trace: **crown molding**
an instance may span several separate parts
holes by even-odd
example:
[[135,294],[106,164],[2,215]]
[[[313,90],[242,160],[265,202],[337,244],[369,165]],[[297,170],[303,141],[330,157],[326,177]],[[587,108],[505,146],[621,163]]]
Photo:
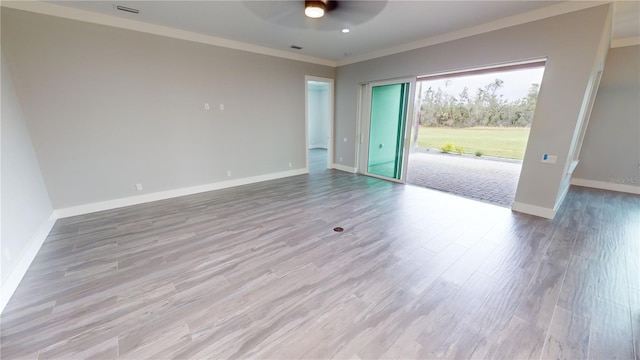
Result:
[[125,18],[83,10],[40,1],[1,1],[0,5],[3,7],[36,13],[103,25],[173,38],[227,48],[282,58],[333,67],[337,65],[333,60],[299,54],[241,42],[168,27]]
[[611,1],[567,1],[561,3],[519,14],[492,21],[475,26],[427,38],[417,41],[373,52],[344,59],[337,62],[337,66],[342,66],[373,59],[408,51],[443,43],[468,37],[485,33],[552,17],[593,7],[611,3]]
[[[0,1],[0,5],[3,7],[108,26],[173,38],[243,51],[332,67],[342,66],[447,42],[506,28],[551,17],[606,4],[610,5],[611,1],[568,1],[558,4],[459,30],[426,38],[421,40],[337,61],[318,57],[303,55],[275,49],[173,28],[165,26],[146,23],[141,21],[88,11],[40,1]],[[640,45],[640,37],[632,37],[612,40],[612,47]]]
[[637,37],[631,37],[619,39],[616,39],[612,40],[611,44],[611,48],[623,47],[640,45],[640,36],[635,36]]

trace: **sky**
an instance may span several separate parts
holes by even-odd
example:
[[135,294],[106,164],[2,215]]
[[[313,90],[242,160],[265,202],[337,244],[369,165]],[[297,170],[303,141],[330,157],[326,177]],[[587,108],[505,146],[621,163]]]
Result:
[[[522,69],[503,72],[455,77],[444,79],[431,80],[423,82],[423,93],[431,86],[434,90],[440,87],[447,93],[456,96],[460,94],[465,86],[468,87],[470,96],[474,96],[479,88],[484,88],[484,86],[492,82],[497,78],[504,81],[502,88],[498,89],[497,94],[502,94],[506,100],[517,100],[527,96],[529,89],[533,83],[541,84],[544,68],[541,67],[529,69]],[[449,81],[449,85],[445,86],[445,81]]]

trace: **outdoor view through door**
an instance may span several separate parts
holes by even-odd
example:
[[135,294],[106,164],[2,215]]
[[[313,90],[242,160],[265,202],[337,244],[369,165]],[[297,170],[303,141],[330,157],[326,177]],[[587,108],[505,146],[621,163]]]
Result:
[[428,77],[419,77],[416,84],[416,103],[411,136],[411,149],[408,162],[407,183],[432,188],[499,205],[510,207],[513,201],[544,70],[544,61]]

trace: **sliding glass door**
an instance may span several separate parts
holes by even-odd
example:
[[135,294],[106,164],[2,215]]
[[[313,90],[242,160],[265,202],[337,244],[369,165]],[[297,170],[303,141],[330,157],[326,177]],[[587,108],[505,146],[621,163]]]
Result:
[[367,108],[368,112],[364,120],[363,132],[364,144],[362,148],[364,162],[365,174],[395,181],[404,182],[405,166],[407,151],[407,124],[409,119],[413,95],[413,84],[416,79],[406,79],[406,80],[372,83],[367,86]]

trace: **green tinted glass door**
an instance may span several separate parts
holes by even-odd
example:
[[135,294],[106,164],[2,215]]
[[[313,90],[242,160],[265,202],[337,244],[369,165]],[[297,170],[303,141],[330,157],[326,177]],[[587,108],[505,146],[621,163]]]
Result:
[[369,135],[367,171],[369,174],[401,180],[404,152],[404,136],[406,127],[407,109],[409,94],[409,82],[387,85],[375,86],[371,87],[371,105]]

